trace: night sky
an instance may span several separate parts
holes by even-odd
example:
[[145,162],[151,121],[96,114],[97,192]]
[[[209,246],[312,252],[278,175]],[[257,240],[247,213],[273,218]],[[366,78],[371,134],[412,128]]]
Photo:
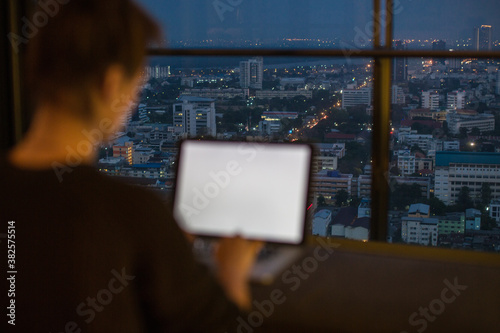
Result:
[[[175,41],[184,40],[198,41],[206,39],[247,40],[270,41],[283,38],[308,38],[352,40],[358,35],[370,31],[371,13],[373,6],[373,0],[138,0],[160,21],[165,29],[168,39]],[[451,40],[471,37],[474,26],[485,24],[493,25],[493,40],[500,38],[500,0],[395,0],[396,9],[395,24],[395,38],[423,39],[434,38]],[[220,13],[214,8],[219,3]]]

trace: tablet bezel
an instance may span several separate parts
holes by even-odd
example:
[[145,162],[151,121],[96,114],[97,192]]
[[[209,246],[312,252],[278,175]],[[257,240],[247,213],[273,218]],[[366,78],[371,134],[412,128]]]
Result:
[[[183,222],[179,221],[176,210],[176,206],[178,198],[178,192],[177,190],[179,182],[179,170],[183,156],[183,146],[188,142],[193,142],[200,141],[206,143],[211,143],[215,145],[222,144],[230,144],[239,145],[241,144],[271,146],[285,145],[290,146],[298,146],[307,147],[310,153],[309,163],[308,164],[306,196],[305,205],[303,214],[302,233],[300,241],[296,243],[284,241],[283,242],[272,239],[260,239],[246,238],[244,239],[263,241],[269,244],[292,245],[300,246],[304,244],[306,239],[306,231],[308,223],[308,210],[311,206],[313,202],[309,203],[309,199],[311,194],[312,164],[312,160],[314,155],[314,150],[312,145],[305,143],[277,143],[267,142],[245,141],[236,141],[220,140],[206,139],[202,140],[196,139],[182,139],[180,143],[175,166],[176,173],[174,190],[172,211],[177,224],[185,233],[191,233],[184,228]],[[218,235],[197,233],[193,236],[214,239],[229,237],[226,235]]]

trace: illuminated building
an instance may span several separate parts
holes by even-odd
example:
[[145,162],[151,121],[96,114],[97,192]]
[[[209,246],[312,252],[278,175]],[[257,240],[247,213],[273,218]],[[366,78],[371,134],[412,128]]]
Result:
[[480,198],[481,194],[481,188],[483,183],[489,184],[493,199],[500,199],[500,153],[468,152],[436,152],[435,177],[435,196],[448,205],[454,204],[462,187],[468,187],[471,199]]
[[405,104],[405,95],[402,88],[396,85],[393,85],[392,88],[392,104]]
[[132,153],[133,149],[133,143],[131,142],[127,142],[123,145],[117,145],[113,146],[113,157],[116,158],[120,157],[125,159],[128,164],[131,165],[133,161]]
[[245,89],[246,88],[250,88],[260,90],[262,89],[263,75],[263,57],[258,57],[249,60],[240,62],[240,84],[241,88]]
[[[407,81],[408,75],[408,59],[403,57],[399,57],[394,59],[393,60],[393,81],[396,82],[402,82]],[[395,42],[394,50],[404,50],[406,49],[406,45],[400,40],[399,40]]]
[[493,131],[495,128],[495,119],[494,115],[490,114],[486,114],[468,115],[460,114],[456,112],[450,112],[447,116],[447,120],[449,131],[454,134],[459,134],[461,128],[466,128],[470,132],[473,128],[477,128],[481,133],[486,132]]
[[290,99],[299,96],[303,96],[303,97],[311,100],[313,91],[311,90],[299,89],[297,90],[262,90],[256,91],[255,96],[258,99],[270,99],[275,98],[286,99]]
[[231,99],[237,97],[241,97],[239,98],[245,99],[249,97],[249,89],[237,89],[233,88],[223,89],[216,89],[204,88],[202,89],[186,89],[183,91],[183,95],[190,96],[200,97],[204,98],[221,99]]
[[216,136],[216,122],[215,101],[211,99],[189,96],[181,96],[178,101],[181,102],[173,105],[173,123],[175,133],[182,137],[193,137],[201,135],[205,135]]
[[484,50],[485,51],[491,51],[492,49],[492,26],[490,25],[483,25],[480,27],[476,27],[474,28],[473,39],[473,49],[476,51]]
[[423,91],[422,93],[421,100],[422,108],[426,109],[435,110],[439,109],[439,94],[435,91]]
[[372,88],[362,88],[360,89],[344,89],[342,92],[342,108],[350,107],[360,105],[371,105],[372,101]]
[[148,77],[158,79],[168,78],[170,75],[170,66],[161,66],[158,65],[154,66],[150,66],[146,67],[146,73]]
[[400,171],[402,175],[410,175],[416,173],[416,169],[415,156],[414,154],[411,154],[410,150],[401,150],[403,151],[399,151],[397,156],[398,160],[398,168]]
[[259,129],[262,135],[271,135],[280,132],[282,128],[281,123],[281,119],[298,119],[298,112],[268,111],[262,113],[262,119],[259,123]]
[[465,91],[454,91],[447,94],[447,109],[451,109],[453,110],[460,109],[464,109],[466,105],[465,104],[466,95]]
[[321,171],[312,175],[311,187],[311,191],[317,198],[320,194],[324,197],[327,204],[333,204],[335,200],[335,195],[339,190],[344,190],[350,195],[352,195],[352,188],[353,174],[342,174],[338,171],[322,170]]

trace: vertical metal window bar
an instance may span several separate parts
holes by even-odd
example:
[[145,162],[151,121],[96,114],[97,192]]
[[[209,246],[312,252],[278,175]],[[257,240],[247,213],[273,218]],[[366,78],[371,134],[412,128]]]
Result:
[[[374,75],[374,99],[372,149],[372,171],[371,206],[371,221],[370,240],[386,241],[387,233],[387,218],[389,198],[389,177],[388,173],[389,165],[390,116],[391,80],[391,58],[387,57],[375,57]],[[383,49],[390,50],[392,46],[393,22],[392,12],[393,10],[393,0],[386,0],[385,17],[385,22],[382,22],[382,15],[381,0],[374,0],[374,20],[375,24],[374,35],[374,44],[375,49]],[[381,45],[382,24],[385,23],[385,46]]]

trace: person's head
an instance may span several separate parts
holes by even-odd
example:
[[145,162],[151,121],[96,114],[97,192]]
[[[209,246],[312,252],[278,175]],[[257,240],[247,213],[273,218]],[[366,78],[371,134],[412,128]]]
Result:
[[158,26],[146,13],[131,0],[70,0],[63,4],[59,4],[58,8],[48,20],[48,22],[28,44],[27,59],[27,69],[29,93],[33,98],[35,106],[49,106],[55,109],[69,109],[72,115],[87,121],[96,117],[95,111],[106,104],[117,105],[119,101],[109,101],[110,97],[116,99],[116,95],[128,91],[133,92],[145,60],[147,46],[153,42],[159,42],[161,34]]

